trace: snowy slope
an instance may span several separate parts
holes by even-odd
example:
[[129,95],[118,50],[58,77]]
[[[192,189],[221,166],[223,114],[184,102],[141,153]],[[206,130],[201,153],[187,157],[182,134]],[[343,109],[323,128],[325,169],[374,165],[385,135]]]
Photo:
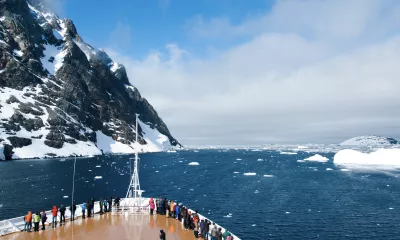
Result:
[[389,145],[398,144],[400,143],[396,140],[392,138],[383,137],[379,136],[358,136],[360,137],[355,137],[347,140],[339,144],[342,146],[370,146]]

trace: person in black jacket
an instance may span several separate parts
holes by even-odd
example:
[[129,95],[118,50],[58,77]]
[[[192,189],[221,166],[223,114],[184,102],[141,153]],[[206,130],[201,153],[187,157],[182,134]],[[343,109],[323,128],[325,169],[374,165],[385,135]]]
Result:
[[164,231],[162,230],[160,230],[160,234],[159,237],[160,235],[160,240],[166,240],[166,235]]
[[70,206],[71,216],[71,221],[74,221],[76,209],[77,209],[75,201],[74,201],[71,207]]
[[109,206],[108,211],[111,212],[112,210],[112,197],[110,197],[108,201]]
[[41,216],[42,228],[40,229],[45,230],[45,224],[47,220],[47,215],[45,211],[46,210],[42,210]]
[[66,209],[64,205],[61,204],[61,206],[59,210],[60,214],[60,226],[62,226],[63,221],[65,225],[65,213]]

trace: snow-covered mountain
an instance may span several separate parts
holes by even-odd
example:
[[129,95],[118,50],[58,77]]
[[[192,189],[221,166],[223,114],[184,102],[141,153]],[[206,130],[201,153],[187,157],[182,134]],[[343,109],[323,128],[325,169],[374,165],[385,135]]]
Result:
[[[179,142],[173,138],[166,125],[146,99],[142,98],[138,90],[130,84],[124,66],[113,61],[103,50],[93,48],[80,37],[71,19],[62,19],[44,7],[39,0],[0,0],[0,159],[7,159],[80,155],[95,155],[103,153],[132,153],[136,151],[150,152],[167,150],[175,146],[180,146]],[[140,119],[139,130],[135,129],[135,117],[137,113]],[[137,131],[139,135],[139,143],[134,142]]]
[[342,146],[371,146],[390,145],[398,144],[400,143],[396,140],[392,138],[383,137],[379,136],[358,136],[360,137],[355,137],[347,140],[339,144]]

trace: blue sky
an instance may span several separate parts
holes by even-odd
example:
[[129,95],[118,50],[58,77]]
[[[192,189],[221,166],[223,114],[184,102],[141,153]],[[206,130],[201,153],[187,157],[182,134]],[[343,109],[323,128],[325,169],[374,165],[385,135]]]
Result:
[[[225,42],[217,39],[199,40],[195,36],[191,36],[190,29],[191,23],[197,18],[209,19],[215,17],[227,17],[234,23],[238,23],[254,14],[264,12],[273,5],[274,1],[263,0],[241,1],[219,0],[221,1],[209,0],[190,1],[184,0],[124,0],[102,1],[100,5],[98,0],[66,0],[61,15],[72,19],[82,37],[96,47],[107,47],[111,46],[123,51],[127,54],[140,58],[145,57],[148,52],[160,48],[169,43],[178,43],[182,47],[189,50],[194,54],[202,54],[207,47],[228,47]],[[232,44],[239,40],[232,40]]]
[[381,135],[400,139],[400,112],[392,109],[399,109],[400,69],[400,0],[282,0],[278,1],[258,0],[245,1],[223,0],[160,0],[122,1],[68,0],[61,1],[49,0],[61,16],[71,18],[85,41],[95,47],[104,48],[114,61],[125,64],[130,81],[153,106],[168,126],[174,136],[185,145],[291,143],[338,143],[354,136],[367,135]]

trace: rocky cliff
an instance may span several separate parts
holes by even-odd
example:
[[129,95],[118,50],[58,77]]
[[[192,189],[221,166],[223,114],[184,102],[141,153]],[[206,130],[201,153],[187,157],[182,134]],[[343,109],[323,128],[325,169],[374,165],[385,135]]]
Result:
[[[81,155],[94,155],[104,153],[131,153],[135,151],[163,151],[181,145],[173,138],[166,125],[146,99],[141,96],[137,88],[131,85],[124,66],[113,61],[103,50],[93,48],[80,37],[72,21],[68,19],[61,19],[56,15],[44,8],[38,0],[0,0],[0,152],[0,157],[5,159]],[[140,121],[139,129],[135,129],[135,119],[137,113]],[[139,135],[139,143],[134,142],[137,131]]]

